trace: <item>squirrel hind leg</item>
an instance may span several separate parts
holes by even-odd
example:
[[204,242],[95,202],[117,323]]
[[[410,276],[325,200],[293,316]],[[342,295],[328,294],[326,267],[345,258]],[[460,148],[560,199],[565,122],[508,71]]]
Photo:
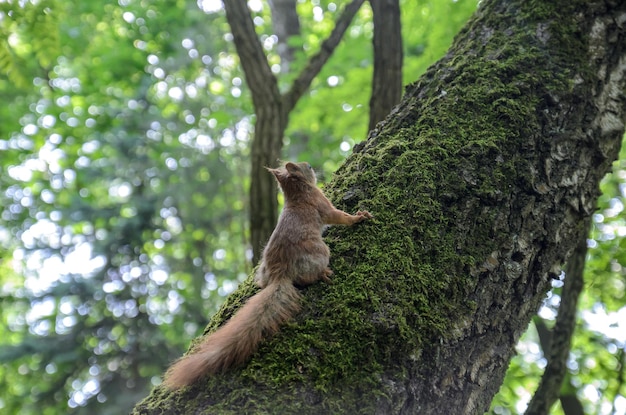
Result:
[[265,265],[265,264],[262,260],[261,262],[255,273],[254,280],[257,285],[261,288],[265,288],[267,286],[268,282],[268,278],[267,271]]
[[295,266],[295,271],[296,275],[293,281],[297,286],[305,286],[310,285],[319,281],[330,282],[330,277],[333,273],[328,266],[329,258],[327,255],[306,255],[297,260]]
[[328,284],[332,284],[334,282],[329,277],[333,275],[333,271],[329,267],[325,267],[323,270],[317,273],[309,274],[300,274],[294,279],[294,283],[296,286],[303,287],[313,284],[319,281],[322,281]]

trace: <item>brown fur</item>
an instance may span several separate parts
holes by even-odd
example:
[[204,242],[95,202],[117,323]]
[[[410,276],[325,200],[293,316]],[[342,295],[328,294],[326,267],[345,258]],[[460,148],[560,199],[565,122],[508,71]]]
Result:
[[293,285],[306,286],[320,280],[330,282],[331,271],[328,267],[330,252],[320,235],[323,224],[337,224],[350,225],[373,217],[367,211],[360,211],[354,216],[335,208],[316,185],[315,174],[308,163],[288,163],[283,167],[269,170],[276,178],[285,196],[285,205],[278,222],[263,253],[262,259],[254,279],[262,290],[251,298],[228,322],[206,338],[192,353],[176,361],[165,374],[164,385],[170,389],[177,389],[195,382],[204,376],[221,372],[245,362],[257,349],[260,342],[278,331],[279,327],[300,311],[300,293]]

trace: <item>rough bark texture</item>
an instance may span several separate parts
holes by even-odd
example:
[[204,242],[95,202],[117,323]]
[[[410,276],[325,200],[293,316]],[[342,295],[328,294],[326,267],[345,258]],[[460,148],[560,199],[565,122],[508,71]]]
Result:
[[[617,154],[625,127],[626,3],[622,1],[570,1],[486,0],[458,37],[448,54],[407,90],[402,102],[344,164],[326,191],[338,207],[348,211],[367,208],[376,219],[350,229],[332,228],[326,238],[331,248],[335,285],[315,285],[303,290],[303,312],[263,346],[247,365],[226,374],[213,377],[173,394],[159,388],[135,409],[134,414],[245,413],[483,414],[502,381],[517,340],[526,329],[551,283],[584,231],[583,223],[593,210],[600,180]],[[249,280],[232,296],[211,323],[210,331],[227,319],[255,289]]]

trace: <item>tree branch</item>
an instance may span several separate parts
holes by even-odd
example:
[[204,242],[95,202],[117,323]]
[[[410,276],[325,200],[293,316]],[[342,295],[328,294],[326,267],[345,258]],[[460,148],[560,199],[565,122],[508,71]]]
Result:
[[246,0],[225,0],[223,3],[226,11],[226,15],[240,61],[242,67],[246,77],[247,84],[250,89],[255,109],[259,106],[261,106],[263,101],[273,97],[279,99],[279,92],[276,78],[272,72],[261,44],[256,33],[253,21]]
[[567,263],[565,277],[558,314],[555,326],[551,334],[549,343],[545,340],[541,342],[544,353],[548,362],[540,383],[526,411],[526,415],[538,415],[548,413],[550,408],[560,396],[561,386],[567,370],[566,364],[570,349],[572,336],[575,329],[577,304],[580,293],[583,287],[583,276],[587,246],[587,238],[589,226],[589,221],[587,219],[579,242]]
[[323,42],[319,51],[316,55],[312,56],[307,65],[294,81],[289,91],[286,92],[283,97],[284,107],[284,111],[288,112],[292,109],[303,94],[309,87],[312,81],[319,72],[330,57],[343,37],[353,18],[365,0],[354,0],[346,5],[333,30],[327,39]]

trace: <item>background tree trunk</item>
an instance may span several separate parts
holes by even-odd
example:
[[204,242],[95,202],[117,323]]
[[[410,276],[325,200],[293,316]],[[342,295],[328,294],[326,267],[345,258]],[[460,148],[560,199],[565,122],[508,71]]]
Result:
[[234,41],[252,98],[256,117],[254,138],[251,145],[250,224],[254,263],[259,259],[261,247],[271,233],[276,224],[277,199],[266,196],[276,194],[277,188],[275,181],[265,172],[265,167],[274,165],[280,156],[283,136],[287,121],[287,114],[283,105],[276,78],[272,72],[260,42],[256,34],[253,21],[245,0],[224,1],[224,5]]
[[269,238],[276,224],[278,203],[276,197],[277,187],[274,178],[266,172],[265,167],[276,166],[283,147],[283,137],[287,124],[289,114],[334,51],[364,0],[353,0],[346,5],[329,37],[322,44],[321,50],[310,58],[309,62],[296,78],[287,92],[281,94],[278,88],[277,80],[272,72],[254,28],[254,24],[245,0],[230,0],[224,2],[226,14],[240,60],[252,97],[256,117],[254,137],[251,146],[250,222],[250,236],[253,253],[253,263],[256,264],[261,256],[262,248]]
[[402,93],[402,68],[403,58],[400,7],[399,0],[370,0],[373,13],[374,31],[373,39],[374,61],[374,69],[372,83],[372,94],[370,100],[370,116],[368,130],[373,130],[378,122],[382,121],[389,113],[394,106],[399,103]]
[[[172,394],[159,388],[135,409],[135,414],[220,412],[249,413],[362,413],[483,414],[502,381],[517,342],[584,230],[584,223],[594,209],[599,183],[617,154],[625,127],[626,3],[618,1],[576,1],[530,2],[522,0],[485,1],[458,37],[448,54],[407,90],[402,102],[362,147],[345,162],[326,192],[339,207],[350,212],[365,207],[376,219],[353,228],[332,228],[327,237],[333,256],[334,286],[319,284],[304,290],[303,312],[263,346],[246,366]],[[256,290],[248,280],[227,302],[206,330],[212,330],[226,319]]]
[[281,72],[286,74],[289,70],[289,65],[294,57],[294,47],[288,45],[288,41],[290,37],[300,35],[300,24],[296,9],[296,0],[270,0],[269,3],[272,14],[272,24],[274,33],[278,39],[277,51],[281,60]]

